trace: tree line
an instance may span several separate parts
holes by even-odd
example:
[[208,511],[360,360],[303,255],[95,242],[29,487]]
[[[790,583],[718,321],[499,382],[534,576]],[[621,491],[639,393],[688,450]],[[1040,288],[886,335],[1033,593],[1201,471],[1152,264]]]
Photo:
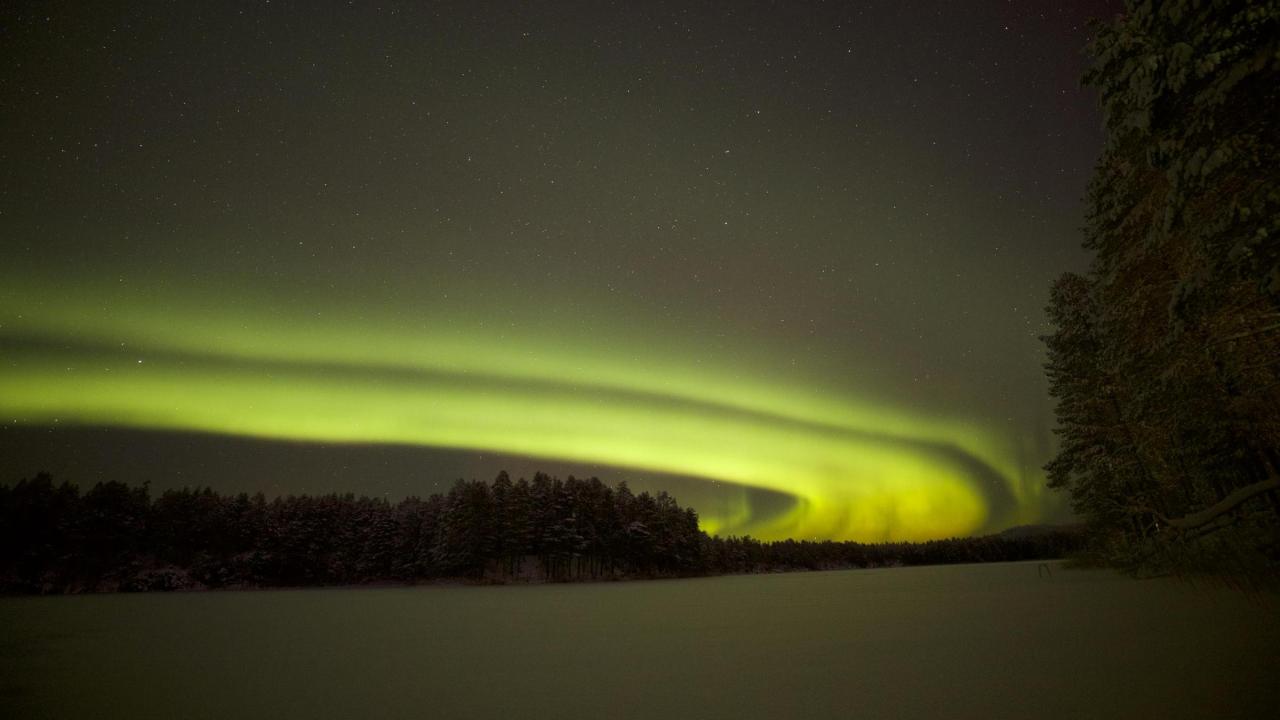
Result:
[[0,488],[0,591],[43,593],[423,582],[438,579],[469,579],[495,582],[670,577],[731,573],[1035,559],[1061,556],[1077,547],[1078,536],[1070,532],[957,539],[919,543],[860,544],[851,542],[761,541],[748,537],[711,537],[699,529],[697,514],[664,492],[634,494],[624,482],[612,487],[595,478],[561,480],[542,473],[514,481],[503,471],[492,483],[459,480],[447,493],[398,501],[351,495],[289,495],[268,500],[263,494],[222,495],[208,488],[168,490],[153,500],[147,487],[104,481],[85,491],[44,474]]
[[1107,139],[1090,186],[1085,246],[1094,255],[1087,273],[1062,275],[1051,289],[1047,372],[1056,402],[1060,450],[1046,468],[1051,486],[1069,491],[1075,510],[1092,528],[1093,551],[1104,560],[1139,573],[1239,570],[1275,575],[1280,560],[1280,210],[1280,3],[1176,0],[1157,3],[1128,0],[1120,17],[1096,27],[1085,82],[1099,91]]

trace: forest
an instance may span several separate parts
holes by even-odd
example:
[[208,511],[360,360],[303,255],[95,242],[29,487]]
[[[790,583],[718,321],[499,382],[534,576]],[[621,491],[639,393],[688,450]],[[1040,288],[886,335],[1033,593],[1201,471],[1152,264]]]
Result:
[[1046,468],[1051,486],[1069,491],[1075,512],[1089,523],[1092,555],[1138,574],[1228,572],[1274,578],[1280,565],[1280,117],[1280,2],[1126,2],[1123,15],[1096,27],[1085,82],[1099,92],[1105,119],[1106,142],[1089,190],[1085,246],[1093,255],[1087,272],[1064,274],[1052,286],[1047,371],[1057,406],[1058,452]]
[[11,486],[0,486],[0,592],[51,593],[416,583],[444,580],[499,583],[644,578],[1059,558],[1079,548],[1080,534],[1067,529],[915,543],[864,544],[851,542],[761,541],[748,537],[713,537],[700,530],[696,511],[682,507],[667,492],[634,494],[624,482],[612,487],[595,478],[562,480],[541,473],[514,481],[503,471],[492,483],[459,480],[446,494],[398,501],[350,495],[303,496],[222,495],[208,488],[167,490],[153,500],[148,487],[104,481],[86,491],[42,473]]

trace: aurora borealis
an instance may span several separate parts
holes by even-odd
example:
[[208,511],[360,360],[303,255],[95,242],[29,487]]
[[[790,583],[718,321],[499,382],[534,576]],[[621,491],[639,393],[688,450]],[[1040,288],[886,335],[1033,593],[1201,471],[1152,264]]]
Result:
[[[0,239],[0,470],[8,481],[61,461],[39,452],[77,452],[74,443],[50,441],[70,425],[144,434],[161,445],[176,431],[278,442],[282,448],[394,446],[527,458],[552,473],[566,462],[639,475],[680,476],[705,485],[704,528],[771,538],[919,539],[966,534],[1062,517],[1039,468],[1050,455],[1049,412],[1039,343],[1047,278],[1078,262],[1079,199],[1099,138],[1091,97],[1077,87],[1086,20],[1107,8],[960,7],[887,3],[734,5],[732,11],[654,4],[475,4],[332,6],[325,12],[265,4],[184,3],[170,9],[33,7],[6,28],[0,90],[6,112]],[[790,497],[783,512],[761,513],[743,487]],[[336,473],[337,490],[362,492],[367,477]],[[404,494],[434,472],[426,453],[419,475],[397,479]],[[173,459],[139,479],[172,486]],[[468,460],[475,475],[491,477],[501,466]]]

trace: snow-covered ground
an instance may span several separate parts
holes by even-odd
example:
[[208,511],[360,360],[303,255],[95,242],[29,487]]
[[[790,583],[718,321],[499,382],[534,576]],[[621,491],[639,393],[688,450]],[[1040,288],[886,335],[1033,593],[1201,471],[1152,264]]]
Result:
[[1280,703],[1280,624],[1274,621],[1280,601],[1163,580],[1134,581],[1106,572],[1015,563],[726,577],[690,580],[565,585],[304,590],[0,599],[0,716],[126,718],[855,718],[1158,718],[1267,717]]

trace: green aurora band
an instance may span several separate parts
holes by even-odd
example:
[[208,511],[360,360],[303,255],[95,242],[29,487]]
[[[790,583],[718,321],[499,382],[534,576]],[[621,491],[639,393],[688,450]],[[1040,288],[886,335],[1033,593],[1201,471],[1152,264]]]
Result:
[[678,474],[783,492],[797,500],[786,515],[756,520],[744,502],[734,509],[699,508],[707,531],[749,532],[761,538],[923,539],[966,534],[1038,519],[1038,503],[1020,480],[1015,448],[972,420],[931,417],[828,391],[801,376],[783,376],[744,349],[657,333],[625,313],[605,330],[550,314],[552,320],[495,323],[490,309],[425,311],[410,321],[380,305],[288,300],[226,286],[172,288],[93,280],[60,284],[57,294],[30,277],[8,277],[0,294],[0,408],[9,422],[39,426],[57,423],[182,430],[299,441],[402,444],[493,451]]

